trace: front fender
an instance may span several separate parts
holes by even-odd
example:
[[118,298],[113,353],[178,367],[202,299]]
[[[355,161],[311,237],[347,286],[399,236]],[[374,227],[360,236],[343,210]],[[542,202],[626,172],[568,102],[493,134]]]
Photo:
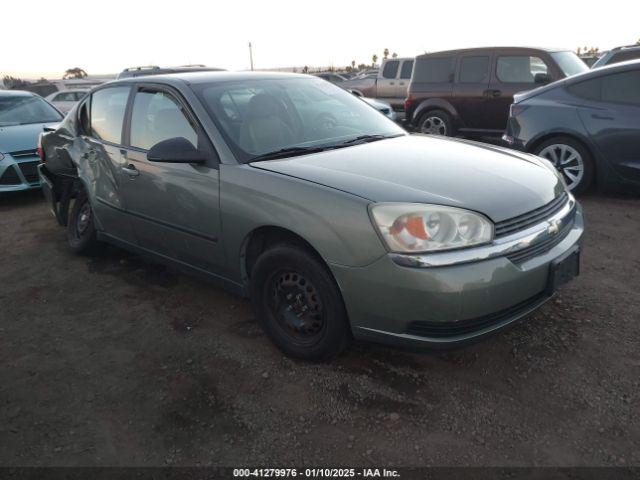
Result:
[[248,235],[257,228],[271,226],[288,230],[307,241],[321,256],[328,263],[350,266],[365,266],[380,258],[386,251],[376,233],[369,217],[367,207],[369,200],[325,186],[297,178],[252,167],[248,165],[220,165],[220,189],[223,235],[230,273],[233,279],[241,279],[240,260],[243,243]]

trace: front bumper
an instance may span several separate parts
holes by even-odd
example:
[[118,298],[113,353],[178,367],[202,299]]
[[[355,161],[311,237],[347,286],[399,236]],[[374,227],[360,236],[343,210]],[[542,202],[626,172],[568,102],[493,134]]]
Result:
[[38,157],[30,153],[16,158],[9,154],[4,154],[4,158],[0,162],[0,192],[7,192],[28,190],[41,187],[37,171],[37,166],[39,161]]
[[486,255],[474,260],[459,262],[402,264],[389,253],[366,267],[350,267],[330,265],[341,289],[355,338],[411,348],[453,347],[470,342],[503,328],[533,312],[552,296],[549,286],[550,265],[558,258],[565,256],[579,248],[584,226],[581,207],[576,203],[575,214],[560,241],[530,257],[514,257],[512,251],[496,256]]

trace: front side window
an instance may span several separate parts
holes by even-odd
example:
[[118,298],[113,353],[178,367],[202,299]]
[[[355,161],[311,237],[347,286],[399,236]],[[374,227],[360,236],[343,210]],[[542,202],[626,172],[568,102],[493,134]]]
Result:
[[383,77],[387,79],[395,79],[398,71],[399,65],[399,61],[395,60],[391,60],[393,61],[388,61],[385,65],[383,71]]
[[94,137],[112,143],[121,144],[122,130],[126,106],[130,90],[130,87],[125,87],[115,87],[105,88],[97,91],[92,94],[91,103],[91,132]]
[[453,73],[455,57],[433,57],[416,59],[414,71],[412,79],[416,82],[421,83],[451,83],[453,79]]
[[461,60],[460,66],[459,83],[488,83],[489,77],[489,56],[475,56],[473,57],[463,57]]
[[261,155],[288,148],[327,148],[341,145],[344,141],[353,141],[362,136],[393,136],[406,134],[400,127],[360,99],[341,88],[314,77],[285,79],[250,79],[230,82],[193,85],[194,90],[240,161],[248,162]]
[[136,92],[133,105],[131,121],[130,143],[132,147],[148,150],[161,141],[177,137],[183,137],[192,143],[194,147],[198,147],[197,133],[184,114],[180,105],[174,97],[162,91],[143,91]]
[[497,62],[497,78],[504,83],[535,83],[535,76],[538,74],[548,74],[548,69],[545,63],[539,57],[519,55],[517,56],[499,56]]
[[608,75],[602,78],[602,100],[608,102],[631,104],[640,105],[640,71],[636,70]]
[[413,66],[414,62],[413,60],[405,60],[402,66],[400,79],[410,79],[412,75]]
[[34,95],[11,95],[3,96],[0,92],[0,126],[7,126],[38,123],[59,122],[62,118],[61,114],[42,98]]

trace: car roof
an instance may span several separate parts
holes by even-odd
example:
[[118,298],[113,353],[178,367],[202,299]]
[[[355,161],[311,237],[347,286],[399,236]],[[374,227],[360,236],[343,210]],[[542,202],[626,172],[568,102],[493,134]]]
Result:
[[493,47],[486,47],[470,48],[450,50],[426,53],[418,56],[415,58],[425,58],[431,56],[450,55],[454,55],[467,53],[480,52],[495,51],[499,52],[516,50],[537,51],[541,51],[551,53],[551,52],[570,51],[570,49],[566,48],[531,47],[519,46],[495,46]]
[[610,64],[596,69],[591,69],[579,74],[574,75],[560,81],[563,83],[573,84],[587,79],[605,75],[622,71],[635,70],[640,68],[640,58],[628,61]]
[[20,90],[0,90],[0,96],[10,97],[19,97],[36,96],[40,96],[32,92]]
[[207,72],[198,72],[176,73],[155,75],[141,76],[130,78],[125,78],[116,80],[102,85],[109,85],[131,83],[162,83],[171,85],[188,84],[198,84],[239,81],[244,80],[269,80],[299,78],[308,78],[311,76],[304,74],[300,74],[277,72],[249,72],[209,71]]

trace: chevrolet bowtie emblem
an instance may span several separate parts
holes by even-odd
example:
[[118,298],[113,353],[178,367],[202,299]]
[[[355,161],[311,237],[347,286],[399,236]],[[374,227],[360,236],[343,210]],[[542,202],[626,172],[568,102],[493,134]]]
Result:
[[549,221],[548,231],[550,235],[555,235],[559,232],[560,228],[561,220],[558,219],[553,221]]

